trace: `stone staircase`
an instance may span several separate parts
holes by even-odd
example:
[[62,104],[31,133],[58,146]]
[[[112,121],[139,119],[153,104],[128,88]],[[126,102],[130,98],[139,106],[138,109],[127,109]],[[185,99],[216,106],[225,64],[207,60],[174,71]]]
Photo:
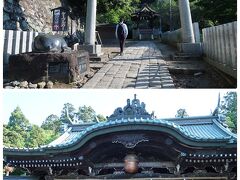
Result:
[[170,55],[169,61],[167,61],[168,68],[170,72],[170,73],[177,74],[187,74],[200,75],[205,72],[205,64],[202,60],[202,57],[199,55],[189,53],[175,52],[175,53]]
[[175,61],[190,60],[200,60],[203,58],[201,57],[203,56],[189,53],[176,52],[176,53],[171,55],[171,60]]

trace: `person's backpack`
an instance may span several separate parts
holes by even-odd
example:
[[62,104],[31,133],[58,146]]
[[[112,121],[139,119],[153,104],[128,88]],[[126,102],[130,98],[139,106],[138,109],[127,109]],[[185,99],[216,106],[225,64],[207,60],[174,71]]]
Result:
[[124,31],[123,24],[119,24],[118,27],[117,32],[118,38],[124,38]]

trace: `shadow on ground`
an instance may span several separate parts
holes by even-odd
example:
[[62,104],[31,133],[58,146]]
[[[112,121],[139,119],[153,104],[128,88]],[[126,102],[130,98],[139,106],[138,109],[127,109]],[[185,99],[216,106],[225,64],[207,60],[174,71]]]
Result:
[[174,48],[162,43],[155,41],[155,43],[162,53],[167,65],[175,86],[177,88],[236,88],[237,86],[237,80],[226,74],[220,71],[206,62],[201,59],[196,59],[178,60],[173,61],[171,57],[178,51]]

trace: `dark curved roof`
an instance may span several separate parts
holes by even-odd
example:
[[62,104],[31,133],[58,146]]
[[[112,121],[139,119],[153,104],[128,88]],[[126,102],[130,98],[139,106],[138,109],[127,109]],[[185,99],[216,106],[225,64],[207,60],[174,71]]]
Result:
[[227,129],[218,121],[218,117],[212,116],[207,116],[203,117],[197,117],[177,119],[173,123],[173,119],[169,120],[159,119],[124,119],[93,124],[84,129],[80,128],[81,125],[74,125],[69,128],[63,135],[49,144],[38,148],[24,148],[20,149],[16,148],[10,148],[4,147],[4,151],[17,152],[44,152],[49,150],[70,148],[74,146],[80,146],[85,139],[85,143],[86,142],[85,138],[89,139],[91,137],[92,138],[100,134],[106,134],[114,132],[123,131],[146,130],[165,132],[168,133],[189,145],[201,146],[215,146],[232,145],[236,144],[236,135],[232,133]]
[[139,19],[141,17],[146,17],[153,18],[158,17],[161,15],[152,9],[146,4],[144,4],[142,8],[134,13],[132,15],[131,13],[132,19]]
[[[206,141],[207,142],[214,142],[214,141],[234,143],[236,139],[236,135],[232,133],[224,127],[222,125],[218,120],[218,117],[210,116],[201,117],[185,118],[177,122],[173,122],[169,120],[159,119],[123,119],[110,122],[99,123],[89,126],[85,130],[81,131],[76,131],[77,125],[76,127],[72,126],[68,131],[59,138],[51,143],[45,147],[58,146],[66,146],[78,141],[85,135],[94,131],[100,131],[108,128],[124,126],[128,127],[133,124],[136,126],[139,125],[144,125],[147,130],[146,126],[154,126],[161,131],[165,127],[170,130],[170,129],[177,132],[188,139],[195,141],[202,142]],[[132,130],[137,129],[137,127],[132,129],[126,128],[126,130]]]
[[191,117],[183,118],[159,119],[155,119],[153,113],[150,115],[145,109],[145,104],[140,102],[135,96],[131,102],[128,98],[127,105],[123,108],[117,108],[109,118],[107,122],[84,124],[70,125],[67,131],[57,139],[47,145],[36,148],[16,148],[4,147],[4,153],[16,154],[14,152],[43,154],[46,152],[52,152],[61,149],[61,151],[75,150],[80,147],[93,138],[102,135],[107,135],[111,133],[137,131],[143,131],[141,130],[161,132],[168,134],[175,138],[182,143],[196,147],[236,147],[237,136],[229,131],[224,125],[219,117],[214,115],[210,116]]
[[158,13],[154,10],[148,6],[149,5],[145,3],[140,10],[139,10],[132,14],[133,15],[138,15],[140,13],[150,13],[158,15],[160,14]]

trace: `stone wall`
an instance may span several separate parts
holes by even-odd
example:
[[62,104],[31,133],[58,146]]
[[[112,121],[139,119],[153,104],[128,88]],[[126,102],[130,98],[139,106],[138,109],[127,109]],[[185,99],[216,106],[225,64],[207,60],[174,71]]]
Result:
[[51,9],[61,6],[61,0],[4,0],[3,17],[3,28],[6,30],[17,30],[17,29],[25,31],[28,30],[40,32],[50,32],[52,29],[52,14]]
[[167,43],[173,46],[177,46],[177,42],[178,43],[182,42],[181,29],[179,29],[177,30],[173,31],[169,32],[171,31],[166,32],[161,35],[162,42]]
[[205,60],[219,69],[235,78],[237,78],[237,23],[236,21],[234,22],[225,24],[217,26],[206,28],[202,30],[203,34],[203,52],[205,59]]
[[[165,32],[161,35],[163,37],[161,38],[164,43],[167,43],[173,46],[177,47],[178,42],[179,43],[182,43],[183,42],[182,35],[182,29],[176,29],[178,30]],[[199,26],[198,22],[194,22],[196,23],[193,23],[193,28],[195,41],[196,43],[200,43],[200,37]]]

